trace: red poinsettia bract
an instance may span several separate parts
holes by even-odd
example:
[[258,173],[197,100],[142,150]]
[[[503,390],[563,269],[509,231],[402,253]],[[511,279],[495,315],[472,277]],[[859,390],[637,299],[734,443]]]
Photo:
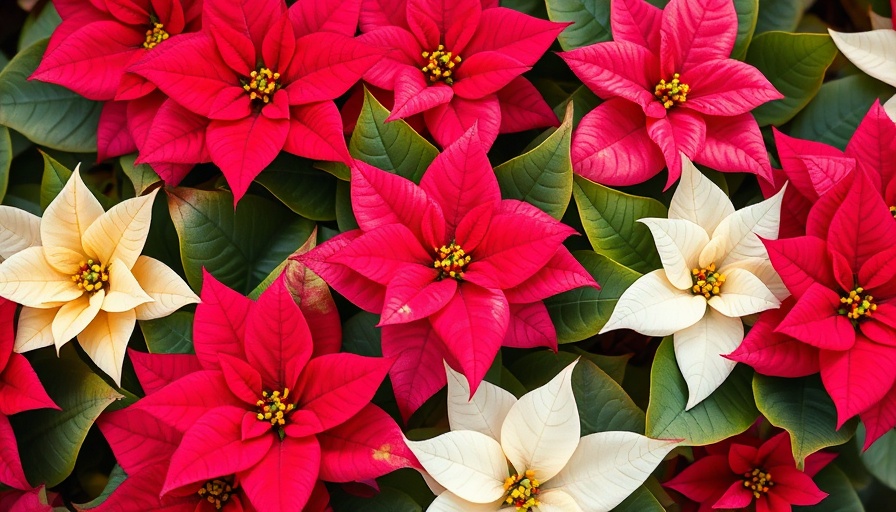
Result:
[[[342,131],[340,114],[333,100],[347,91],[380,56],[381,51],[363,44],[348,35],[354,33],[359,7],[357,2],[336,2],[328,0],[304,0],[287,9],[284,0],[205,0],[202,31],[173,38],[130,70],[149,79],[181,106],[209,120],[206,131],[197,134],[194,126],[181,127],[175,111],[161,110],[153,122],[169,132],[140,158],[150,162],[155,158],[177,158],[176,153],[187,150],[196,152],[202,135],[211,161],[221,168],[238,201],[251,182],[282,150],[312,159],[348,161],[349,157]],[[194,137],[171,136],[182,132],[194,133]]]
[[[133,359],[148,395],[131,407],[184,433],[170,457],[161,495],[182,496],[200,492],[209,482],[224,481],[236,488],[255,509],[274,512],[315,509],[327,496],[318,481],[345,482],[370,479],[410,464],[414,457],[405,448],[398,425],[383,411],[369,402],[391,365],[391,360],[322,351],[312,341],[311,330],[280,277],[254,302],[225,287],[206,273],[194,325],[194,356],[150,355]],[[158,387],[173,377],[172,383]]]
[[13,328],[16,304],[0,298],[0,483],[13,489],[0,493],[0,508],[16,512],[48,511],[52,508],[41,502],[43,490],[33,488],[26,479],[21,463],[17,442],[8,418],[12,414],[34,409],[58,407],[46,393],[39,379],[27,359],[23,355],[13,352],[15,334]]
[[522,347],[546,346],[556,349],[557,335],[542,299],[581,286],[598,286],[561,243],[575,231],[528,203],[501,199],[499,185],[474,127],[433,161],[418,185],[402,177],[356,162],[352,172],[352,207],[360,229],[341,234],[303,256],[301,260],[339,292],[366,311],[381,314],[383,355],[397,358],[390,375],[401,412],[407,417],[447,382],[439,367],[444,359],[464,373],[475,391],[501,346]]
[[[896,249],[891,245],[896,233],[896,221],[865,172],[859,169],[845,178],[819,199],[808,215],[806,236],[765,242],[772,263],[795,300],[773,316],[763,316],[731,358],[752,365],[761,373],[777,375],[783,372],[795,377],[820,370],[823,384],[836,405],[839,425],[859,413],[868,428],[867,445],[896,424],[896,390],[891,391],[896,380]],[[805,345],[795,349],[794,343]]]
[[365,80],[378,87],[394,92],[394,104],[390,119],[400,119],[422,113],[427,128],[441,146],[446,147],[459,138],[477,121],[481,140],[489,147],[499,134],[555,125],[558,119],[532,84],[522,77],[548,49],[557,36],[568,25],[539,19],[508,8],[482,4],[482,0],[458,0],[454,2],[441,2],[433,0],[382,0],[364,2],[361,20],[362,40],[390,52],[365,75]]
[[815,505],[828,495],[819,489],[812,479],[816,473],[833,460],[836,455],[819,452],[806,457],[805,471],[798,470],[792,454],[788,432],[782,432],[764,442],[745,434],[706,447],[707,455],[699,458],[673,479],[663,484],[698,503],[700,512],[709,512],[713,510],[745,509],[755,502],[755,512],[791,512],[791,505]]
[[679,178],[681,166],[679,151],[695,162],[726,172],[748,172],[771,179],[771,168],[759,128],[750,111],[763,103],[783,97],[758,70],[744,63],[729,58],[737,36],[738,18],[732,0],[672,0],[662,11],[644,0],[614,0],[611,4],[611,25],[614,41],[599,43],[562,53],[562,57],[584,84],[606,101],[583,118],[574,135],[572,146],[573,165],[576,172],[591,180],[608,185],[630,185],[642,182],[657,174],[665,165],[668,169],[667,188]]

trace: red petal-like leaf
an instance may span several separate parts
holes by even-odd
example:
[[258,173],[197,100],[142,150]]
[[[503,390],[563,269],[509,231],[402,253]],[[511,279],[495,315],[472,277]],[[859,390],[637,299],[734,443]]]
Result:
[[[803,140],[788,136],[773,127],[773,132],[782,168],[791,184],[799,190],[802,195],[813,201],[823,194],[841,178],[853,170],[855,166],[855,161],[844,156],[840,150],[819,142]],[[808,167],[810,160],[816,170],[810,172]]]
[[101,161],[136,151],[137,147],[128,129],[127,118],[127,112],[128,106],[127,102],[109,101],[104,104],[101,113],[97,130],[97,160]]
[[[128,408],[102,414],[98,420],[97,424],[113,451],[117,462],[127,474],[131,475],[160,462],[167,463],[181,441],[182,433],[154,416],[138,409]],[[160,478],[159,486],[156,490],[157,497],[162,483]]]
[[223,353],[244,359],[243,342],[245,335],[246,318],[253,304],[252,300],[243,296],[221,283],[208,272],[203,269],[203,286],[200,294],[201,302],[196,308],[194,323],[194,351],[205,369],[219,369],[217,354]]
[[728,58],[733,48],[737,34],[737,14],[731,0],[707,0],[699,2],[693,2],[685,0],[672,0],[664,9],[662,18],[660,55],[664,58],[663,71],[666,76],[676,72],[681,73],[707,61]]
[[428,319],[407,324],[384,326],[382,330],[382,344],[383,356],[396,360],[389,373],[399,410],[405,421],[427,400],[446,384],[447,380],[443,365],[443,361],[447,350]]
[[421,215],[428,209],[434,207],[423,189],[404,177],[378,169],[357,159],[352,168],[351,188],[352,210],[359,225],[364,232],[371,231],[381,226],[396,223],[402,224],[414,232],[417,239],[423,239],[420,224]]
[[513,348],[525,348],[546,347],[557,352],[557,341],[556,330],[545,305],[540,301],[527,304],[510,304],[510,320],[505,338],[501,345]]
[[707,502],[712,503],[719,499],[737,477],[730,468],[726,457],[718,455],[710,455],[697,460],[669,481],[665,482],[663,486],[670,488],[684,495],[688,498],[699,503]]
[[734,116],[749,112],[758,106],[769,101],[784,98],[759,70],[752,66],[732,59],[720,59],[701,63],[680,76],[683,82],[687,83],[693,90],[683,107],[693,109],[706,115],[721,116]]
[[794,303],[794,299],[787,299],[780,308],[763,312],[742,342],[734,352],[723,357],[752,366],[760,374],[781,377],[801,377],[819,372],[819,349],[774,331],[790,311]]
[[290,107],[290,118],[288,135],[282,149],[290,153],[312,159],[333,161],[349,163],[351,159],[344,138],[342,120],[337,108],[332,101]]
[[481,52],[497,51],[514,58],[526,66],[533,66],[548,49],[556,38],[569,24],[553,22],[536,18],[512,9],[500,7],[483,10],[475,33],[465,48],[465,53],[472,56]]
[[463,61],[463,66],[459,67],[457,73],[457,79],[452,86],[455,96],[469,100],[477,100],[494,93],[531,68],[515,58],[496,51],[478,53]]
[[423,247],[410,230],[401,224],[389,224],[363,234],[332,256],[329,261],[350,267],[365,277],[386,286],[406,265],[430,265],[434,257]]
[[[422,33],[427,35],[426,41],[431,43],[429,50],[434,50],[439,42],[444,42],[448,50],[461,55],[479,25],[482,8],[481,0],[407,0],[407,19],[411,29],[419,38]],[[436,39],[431,39],[434,33]]]
[[676,109],[669,112],[665,118],[655,119],[648,117],[647,122],[647,133],[664,154],[667,168],[669,172],[665,188],[668,189],[681,176],[681,154],[683,153],[691,159],[697,158],[699,150],[703,147],[707,132],[706,124],[702,116],[694,112],[680,109]]
[[845,176],[827,192],[821,195],[810,211],[806,223],[806,234],[827,240],[830,226],[834,216],[850,191],[857,172],[852,172]]
[[361,43],[352,38],[333,33],[319,32],[302,37],[297,41],[295,53],[291,66],[284,74],[284,80],[289,83],[284,89],[289,95],[290,105],[313,103],[335,99],[348,91],[377,60],[381,58],[383,51]]
[[205,371],[192,373],[147,396],[131,407],[147,412],[162,421],[181,431],[185,431],[209,411],[217,407],[232,406],[245,409],[245,404],[239,400],[229,391],[226,380],[220,371]]
[[896,151],[896,125],[880,104],[877,99],[856,130],[849,142],[846,149],[846,156],[855,158],[860,166],[867,172],[869,177],[874,176],[878,184],[884,187],[892,182],[896,176],[896,163],[892,156]]
[[[400,65],[394,74],[394,88],[395,94],[394,107],[387,121],[406,117],[435,108],[448,103],[453,98],[454,93],[452,88],[443,83],[428,84],[419,70]],[[388,86],[384,81],[383,86]]]
[[220,354],[219,358],[222,372],[228,388],[232,394],[250,406],[254,406],[260,397],[262,389],[270,389],[279,390],[283,387],[275,386],[264,386],[262,382],[262,377],[260,371],[245,360],[233,357],[226,354]]
[[403,0],[363,0],[362,2],[359,23],[361,31],[366,33],[376,29],[388,26],[398,26],[404,28],[408,28],[406,17],[406,2]]
[[616,0],[611,3],[611,32],[615,41],[633,43],[655,51],[659,49],[660,41],[660,33],[662,10],[642,0]]
[[341,347],[342,331],[339,315],[328,286],[322,279],[315,274],[298,257],[315,247],[317,232],[316,228],[310,237],[300,249],[289,258],[283,272],[284,282],[290,294],[299,307],[308,324],[314,343],[312,358],[325,354],[339,352]]
[[406,323],[424,318],[433,314],[443,307],[454,295],[458,285],[455,279],[449,278],[438,280],[439,272],[433,268],[420,265],[408,265],[390,281],[386,289],[386,297],[379,326]]
[[[275,441],[257,464],[250,469],[239,474],[241,485],[249,500],[257,510],[268,512],[291,512],[297,510],[302,510],[311,495],[318,478],[321,454],[318,442],[314,437],[295,438],[287,437],[281,442]],[[273,490],[272,483],[277,484]]]
[[859,414],[866,429],[865,441],[863,446],[863,450],[867,450],[876,440],[896,426],[896,387],[890,389],[878,403]]
[[427,128],[441,147],[446,148],[450,145],[464,136],[474,125],[478,127],[479,138],[485,150],[491,147],[497,137],[501,125],[500,112],[500,105],[496,96],[492,95],[476,100],[470,100],[453,96],[450,102],[440,105],[424,112],[424,118]]
[[662,113],[663,109],[654,95],[653,89],[659,79],[658,75],[659,63],[655,54],[645,47],[625,42],[607,42],[582,47],[568,52],[564,52],[560,55],[585,85],[601,98],[607,99],[617,97],[625,99],[638,105],[647,113],[655,111]]
[[348,482],[372,479],[401,468],[410,467],[419,467],[419,463],[406,445],[400,428],[390,416],[377,406],[370,404],[344,423],[318,436],[321,448],[321,464],[320,475],[321,479],[332,482]]
[[385,287],[360,274],[351,266],[328,261],[362,234],[360,229],[340,234],[300,257],[299,261],[305,264],[338,292],[363,309],[373,313],[381,313],[384,299]]
[[887,205],[864,172],[858,172],[846,197],[832,218],[828,234],[828,242],[830,249],[838,252],[845,257],[851,269],[859,270],[869,258],[878,253],[888,250],[892,245],[892,241],[896,236],[896,225]]
[[531,277],[513,288],[503,290],[509,303],[514,304],[522,304],[540,301],[546,298],[578,287],[589,286],[600,288],[594,279],[569,252],[565,247],[561,246],[556,249],[554,256],[539,270]]
[[6,485],[22,490],[32,489],[26,478],[20,460],[19,452],[15,435],[7,417],[0,415],[0,482]]
[[323,31],[332,32],[351,37],[356,33],[362,0],[309,0],[311,1],[296,2],[289,9],[289,18],[292,23],[296,36],[300,38],[311,33]]
[[235,204],[244,195],[252,181],[267,165],[271,163],[283,147],[290,129],[290,123],[285,120],[273,120],[257,113],[247,118],[236,121],[225,121],[213,120],[209,125],[207,133],[207,144],[212,161],[220,167],[233,192]]
[[832,263],[828,255],[826,241],[810,236],[804,236],[796,238],[773,240],[765,240],[764,244],[768,252],[770,261],[778,274],[788,289],[796,298],[800,298],[812,284],[819,283],[830,289],[834,289],[838,286],[832,272]]
[[[172,100],[166,100],[159,108],[151,123],[148,133],[140,148],[139,163],[148,162],[153,164],[157,162],[191,164],[207,162],[211,160],[206,144],[206,131],[209,124],[209,120],[184,108]],[[169,186],[176,186],[179,181],[173,176],[160,174]]]
[[191,354],[149,354],[130,349],[128,353],[141,386],[146,394],[151,394],[172,382],[186,375],[203,369],[197,357]]
[[724,172],[749,172],[767,180],[771,180],[771,169],[766,149],[756,121],[751,113],[730,117],[705,116],[706,132],[704,144],[701,150],[695,154],[693,160],[696,162]]
[[500,133],[511,133],[552,126],[560,126],[556,115],[542,97],[540,92],[527,80],[522,77],[517,77],[496,93],[500,105],[501,113]]
[[859,334],[854,345],[850,350],[842,352],[823,350],[820,357],[821,375],[824,386],[835,403],[838,415],[837,429],[844,424],[849,418],[870,408],[883,398],[891,388],[896,380],[896,372],[892,372],[896,364],[896,348],[879,345]]
[[838,309],[841,305],[840,296],[835,292],[820,283],[812,283],[798,300],[793,308],[774,331],[788,335],[801,341],[821,349],[838,351],[843,350],[849,350],[855,342],[855,328],[846,316],[838,314]]

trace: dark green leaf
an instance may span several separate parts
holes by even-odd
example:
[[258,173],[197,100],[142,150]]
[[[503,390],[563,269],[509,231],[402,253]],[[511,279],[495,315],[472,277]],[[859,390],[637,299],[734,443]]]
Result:
[[585,232],[596,252],[604,255],[620,264],[642,273],[645,273],[660,267],[661,263],[651,233],[647,227],[635,221],[642,218],[654,217],[663,218],[667,217],[667,208],[654,199],[626,194],[590,181],[575,175],[573,191]]
[[821,470],[813,479],[817,486],[829,496],[816,505],[808,506],[793,506],[793,512],[864,512],[865,509],[849,477],[835,464],[830,464]]
[[[896,489],[896,430],[891,429],[874,442],[867,450],[861,453],[861,460],[870,473],[883,483],[892,489]],[[858,428],[856,439],[860,447],[864,445],[866,433],[864,425]]]
[[13,152],[12,143],[9,130],[4,126],[0,126],[0,201],[1,203],[6,193],[9,177],[9,172],[13,156]]
[[745,57],[748,47],[752,39],[757,24],[759,0],[734,0],[734,3],[738,18],[738,28],[736,41],[731,53],[731,58],[741,60]]
[[791,32],[795,30],[806,8],[811,3],[806,0],[759,0],[758,5],[758,17],[756,29],[756,34],[772,31],[782,31]]
[[558,37],[561,47],[567,51],[598,42],[611,40],[610,13],[610,0],[547,0],[546,3],[549,20],[557,22],[572,22],[573,24],[565,29]]
[[646,422],[646,432],[648,436],[660,439],[682,439],[685,446],[704,445],[715,443],[744,431],[751,426],[759,414],[755,406],[751,390],[752,371],[744,365],[738,365],[725,382],[706,399],[688,411],[685,410],[688,396],[687,385],[677,365],[671,337],[667,337],[661,344],[656,354],[651,371],[650,401],[648,406]]
[[379,321],[379,315],[366,312],[360,312],[348,319],[343,326],[343,330],[342,347],[344,351],[364,356],[373,357],[382,357],[380,330],[376,326]]
[[133,185],[136,195],[141,195],[154,184],[159,182],[161,179],[151,167],[147,164],[135,164],[136,154],[122,156],[119,161],[123,171]]
[[665,512],[666,510],[654,496],[646,487],[642,486],[635,490],[632,494],[611,511],[614,512]]
[[112,469],[108,481],[101,494],[93,500],[87,503],[77,505],[77,510],[88,510],[99,506],[123,483],[127,476],[123,469],[117,464]]
[[172,354],[184,354],[193,353],[193,342],[192,338],[194,314],[186,311],[177,311],[168,316],[152,320],[143,320],[139,322],[147,347],[151,353]]
[[18,51],[22,51],[29,46],[42,39],[50,37],[53,32],[62,21],[52,2],[47,2],[41,8],[33,10],[26,19],[21,32],[18,43]]
[[63,151],[78,152],[91,152],[96,150],[98,120],[103,103],[90,101],[63,87],[54,84],[27,80],[36,68],[47,46],[46,40],[30,46],[18,54],[0,73],[0,123],[18,131],[36,143]]
[[644,432],[645,422],[644,412],[639,409],[618,383],[605,373],[596,365],[587,360],[580,360],[572,374],[572,386],[580,417],[582,436],[597,432],[618,431]]
[[408,494],[392,488],[382,488],[380,492],[369,498],[364,498],[344,492],[334,493],[331,497],[331,502],[334,512],[355,512],[359,511],[384,512],[419,512],[423,509]]
[[282,152],[263,172],[256,177],[255,181],[263,186],[294,212],[306,218],[319,221],[336,220],[335,204],[336,186],[336,178],[311,166],[311,161]]

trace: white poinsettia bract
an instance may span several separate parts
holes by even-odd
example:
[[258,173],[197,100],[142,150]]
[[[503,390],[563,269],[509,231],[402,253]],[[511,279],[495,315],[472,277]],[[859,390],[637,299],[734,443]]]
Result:
[[147,195],[126,200],[105,211],[83,182],[77,167],[72,176],[41,217],[10,207],[0,206],[0,278],[0,296],[23,305],[16,332],[15,352],[24,352],[52,345],[58,349],[75,337],[97,366],[119,384],[125,352],[137,319],[146,320],[162,317],[187,304],[200,301],[186,283],[164,263],[141,254],[150,228],[152,206],[157,190]]
[[654,218],[639,219],[652,233],[663,267],[639,278],[621,296],[610,318],[600,333],[627,328],[649,336],[674,336],[675,358],[690,391],[686,408],[690,409],[705,399],[726,380],[736,363],[723,357],[738,347],[745,335],[741,317],[778,307],[788,293],[771,264],[766,250],[759,237],[776,240],[779,230],[781,202],[784,190],[761,202],[736,211],[725,193],[697,170],[687,157],[683,157],[682,177],[671,201],[668,219]]
[[631,432],[599,432],[580,438],[580,421],[571,383],[575,362],[563,370],[547,384],[526,394],[518,400],[508,392],[487,382],[482,383],[471,399],[467,379],[445,366],[448,373],[448,412],[451,431],[431,439],[417,442],[408,441],[408,445],[431,478],[445,488],[428,508],[428,512],[479,512],[505,510],[532,512],[599,512],[611,510],[640,486],[669,452],[678,444],[678,440],[656,440]]
[[[892,19],[880,16],[870,11],[872,30],[863,32],[845,33],[828,29],[834,43],[847,59],[868,75],[892,86],[896,87],[896,33]],[[884,107],[890,117],[896,119],[896,94],[885,103]]]

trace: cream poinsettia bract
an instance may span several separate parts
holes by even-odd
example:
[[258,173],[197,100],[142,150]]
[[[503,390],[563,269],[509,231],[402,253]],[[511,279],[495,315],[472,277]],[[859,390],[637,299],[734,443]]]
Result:
[[[869,11],[873,30],[862,32],[848,33],[838,32],[828,28],[828,30],[835,44],[847,59],[868,75],[892,86],[896,87],[896,29],[892,18],[886,18]],[[890,117],[896,120],[896,94],[885,103],[884,107]]]
[[639,219],[652,233],[663,267],[639,278],[621,296],[609,320],[600,332],[627,328],[649,336],[674,336],[675,355],[689,391],[686,408],[690,409],[702,401],[724,382],[737,363],[723,357],[737,348],[745,336],[741,317],[778,307],[788,293],[773,268],[760,238],[776,239],[779,231],[781,202],[784,189],[769,199],[736,211],[724,192],[696,169],[687,158],[683,158],[682,179],[672,198],[668,219],[654,218]]
[[448,414],[451,431],[428,440],[407,443],[429,476],[445,488],[428,508],[428,512],[481,512],[503,510],[529,512],[599,512],[611,510],[642,484],[668,453],[678,444],[678,440],[656,440],[631,432],[599,432],[580,438],[580,420],[571,383],[575,362],[563,370],[547,384],[526,394],[518,400],[507,391],[484,381],[471,398],[469,385],[464,376],[445,366],[448,373]]
[[137,319],[146,320],[162,317],[189,303],[195,303],[200,300],[176,273],[160,261],[140,255],[150,228],[152,204],[157,191],[144,196],[123,201],[106,212],[85,185],[77,169],[55,199],[49,204],[42,218],[12,207],[0,206],[0,258],[5,260],[0,266],[0,296],[23,305],[16,334],[15,351],[20,353],[52,345],[58,349],[74,337],[99,368],[119,383],[125,351]]

